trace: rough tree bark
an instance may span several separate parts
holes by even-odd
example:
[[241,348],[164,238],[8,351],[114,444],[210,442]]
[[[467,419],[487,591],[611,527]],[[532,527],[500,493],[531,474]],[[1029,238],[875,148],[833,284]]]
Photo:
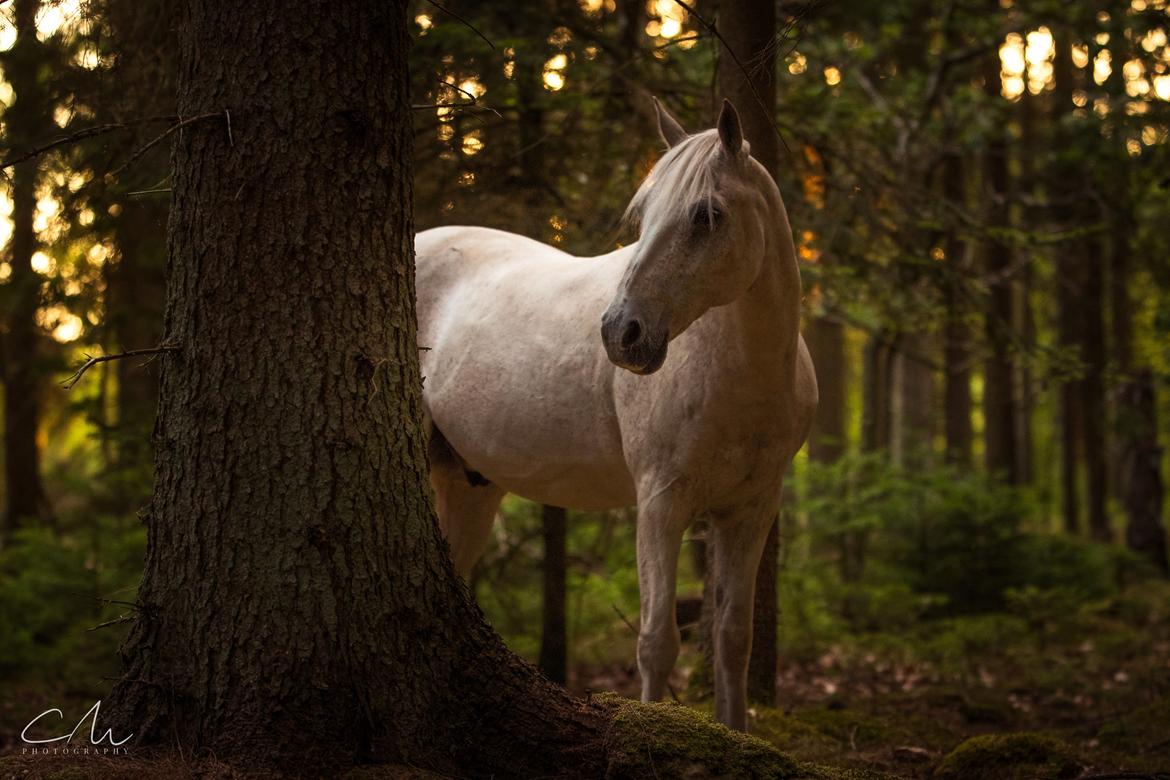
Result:
[[[1010,342],[1014,318],[1010,273],[1011,255],[1009,248],[1000,241],[990,240],[985,245],[984,270],[989,280],[989,299],[985,315],[985,333],[990,353],[984,364],[983,406],[984,418],[984,456],[986,470],[1001,477],[1010,484],[1018,483],[1015,410],[1014,373]],[[999,125],[993,128],[985,150],[983,193],[985,198],[988,225],[1005,230],[1011,223],[1008,203],[1009,183],[1006,131]],[[997,49],[984,60],[984,93],[992,100],[1001,101],[1000,61]]]
[[[725,44],[735,54],[735,58],[720,48],[716,71],[718,91],[738,108],[745,138],[751,146],[751,154],[776,178],[779,167],[780,145],[775,128],[776,94],[774,37],[777,27],[775,3],[771,0],[737,0],[720,9],[719,28]],[[776,700],[777,644],[778,605],[776,592],[779,541],[778,516],[769,533],[757,574],[752,644],[748,675],[748,696],[751,701],[773,706]],[[746,74],[735,59],[748,64]]]
[[[41,278],[32,266],[32,257],[39,244],[33,227],[39,166],[37,158],[18,163],[12,171],[12,228],[9,259],[11,273],[6,286],[7,310],[2,337],[4,376],[4,429],[5,499],[0,544],[26,519],[47,518],[51,515],[41,478],[37,433],[40,419],[38,349],[41,336],[35,319],[41,292]],[[12,49],[3,56],[3,72],[10,82],[17,101],[4,112],[6,146],[17,149],[32,147],[43,140],[49,97],[39,74],[43,48],[36,35],[35,21],[39,0],[15,0],[12,16],[18,35]]]
[[123,649],[124,675],[108,701],[121,731],[211,751],[226,760],[321,776],[356,761],[397,761],[459,774],[598,775],[601,756],[592,746],[606,718],[602,707],[576,701],[510,654],[484,621],[444,553],[427,490],[414,313],[406,1],[367,4],[358,0],[252,3],[189,0],[181,24],[180,114],[217,114],[176,134],[165,337],[181,351],[165,357],[156,444],[156,492],[147,518],[149,542],[135,625]]
[[567,511],[562,507],[542,506],[543,560],[543,590],[541,643],[538,665],[542,672],[551,680],[564,685],[567,678],[567,665],[568,647],[566,609],[567,545]]

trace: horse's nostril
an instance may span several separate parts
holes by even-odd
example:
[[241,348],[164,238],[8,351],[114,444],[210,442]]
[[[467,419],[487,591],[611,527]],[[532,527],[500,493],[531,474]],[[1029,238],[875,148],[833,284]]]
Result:
[[621,340],[621,347],[628,348],[637,343],[640,338],[642,332],[640,323],[636,320],[631,320],[627,325],[623,333]]

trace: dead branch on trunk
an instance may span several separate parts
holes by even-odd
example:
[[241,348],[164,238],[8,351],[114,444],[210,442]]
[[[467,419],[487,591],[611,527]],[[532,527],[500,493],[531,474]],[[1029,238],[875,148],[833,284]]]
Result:
[[98,364],[110,361],[139,356],[156,356],[163,353],[180,351],[178,346],[165,344],[157,347],[124,351],[120,353],[98,356],[86,355],[87,360],[77,370],[74,374],[62,382],[63,387],[67,390],[71,389],[89,369]]

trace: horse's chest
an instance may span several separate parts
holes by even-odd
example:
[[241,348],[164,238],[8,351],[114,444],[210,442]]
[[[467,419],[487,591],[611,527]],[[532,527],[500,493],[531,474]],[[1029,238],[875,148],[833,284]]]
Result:
[[783,388],[726,384],[718,387],[698,385],[680,385],[671,393],[662,393],[649,403],[632,403],[626,412],[631,422],[636,418],[642,423],[623,426],[627,452],[635,471],[648,469],[664,481],[681,477],[695,488],[698,499],[712,507],[775,489],[792,450],[791,421],[787,417]]
[[748,493],[766,489],[778,479],[788,455],[785,443],[785,422],[782,410],[774,399],[745,402],[741,399],[739,403],[730,403],[723,407],[698,413],[695,418],[691,436],[680,436],[677,451],[682,466],[707,484],[707,492],[717,497],[729,494]]

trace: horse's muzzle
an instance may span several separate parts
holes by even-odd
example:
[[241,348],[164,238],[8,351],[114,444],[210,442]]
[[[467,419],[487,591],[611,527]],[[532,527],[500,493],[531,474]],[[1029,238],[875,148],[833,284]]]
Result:
[[663,364],[667,354],[669,342],[668,334],[647,327],[639,317],[614,314],[612,310],[603,315],[601,332],[603,343],[610,361],[620,367],[640,375],[648,375],[657,371]]

